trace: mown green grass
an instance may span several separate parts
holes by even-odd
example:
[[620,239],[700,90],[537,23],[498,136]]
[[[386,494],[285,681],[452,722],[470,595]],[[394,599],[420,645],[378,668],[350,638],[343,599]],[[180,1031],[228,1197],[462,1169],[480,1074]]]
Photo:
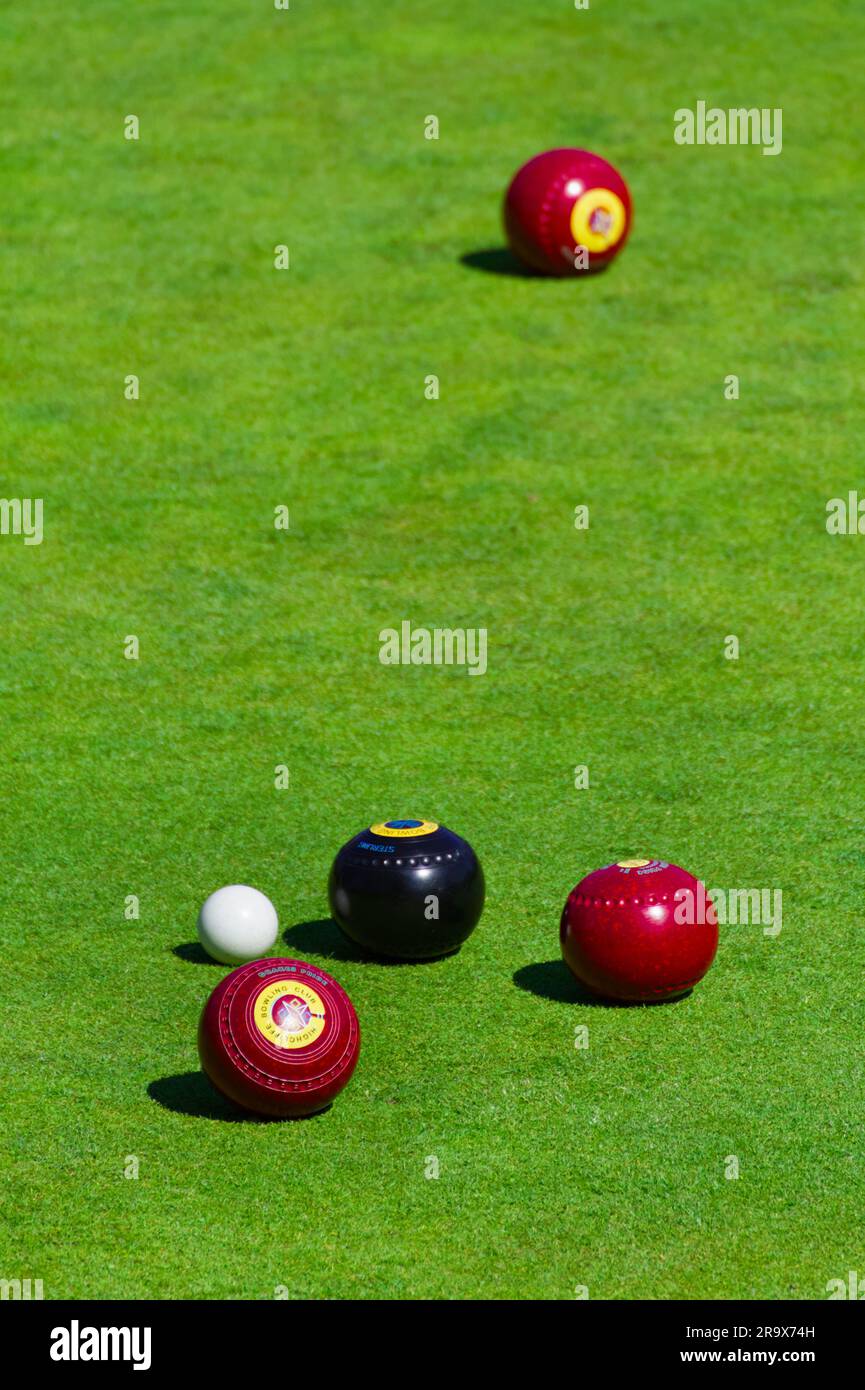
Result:
[[[0,661],[3,998],[0,1277],[42,1277],[47,1297],[270,1297],[278,1284],[298,1297],[568,1298],[583,1284],[594,1298],[815,1297],[861,1262],[863,1061],[861,1000],[863,556],[858,540],[826,536],[825,500],[862,485],[862,158],[854,115],[865,14],[858,3],[649,4],[444,0],[294,0],[289,15],[258,3],[41,3],[0,17],[2,495],[45,498],[44,545],[0,536]],[[196,1015],[224,970],[177,955],[210,889],[251,880],[277,902],[288,949],[332,968],[356,1001],[365,1040],[356,1079],[328,1114],[297,1126],[236,1122],[197,1079]],[[568,888],[591,867],[643,851],[684,864],[713,885],[783,888],[785,928],[775,941],[753,926],[725,929],[714,971],[690,998],[662,1009],[619,1009],[581,1004],[556,962],[558,915]],[[458,957],[415,969],[364,963],[326,925],[325,874],[338,845],[375,817],[421,813],[469,836],[485,864],[490,896],[482,924]],[[578,284],[482,272],[461,258],[498,245],[501,189],[523,158],[558,143],[594,147],[624,170],[636,202],[632,244],[607,275]],[[672,113],[698,101],[784,108],[784,153],[674,146]],[[489,674],[380,666],[377,633],[401,622],[488,628]],[[121,139],[126,114],[141,117],[140,143]],[[271,268],[278,242],[291,246],[291,271]],[[142,400],[123,400],[127,373],[141,375]],[[572,529],[575,504],[591,506],[589,532]],[[292,510],[288,535],[271,528],[278,503]],[[573,790],[574,765],[590,765],[591,789]],[[441,400],[424,400],[426,374],[441,376]],[[428,113],[442,121],[438,143],[421,138]],[[123,919],[127,894],[141,897],[141,921]],[[142,642],[138,664],[122,659],[128,633]],[[723,380],[740,375],[741,400],[724,401]],[[272,786],[277,763],[291,767],[287,793]],[[728,633],[742,642],[738,663],[722,657]],[[589,1051],[574,1050],[576,1025],[589,1024]]]

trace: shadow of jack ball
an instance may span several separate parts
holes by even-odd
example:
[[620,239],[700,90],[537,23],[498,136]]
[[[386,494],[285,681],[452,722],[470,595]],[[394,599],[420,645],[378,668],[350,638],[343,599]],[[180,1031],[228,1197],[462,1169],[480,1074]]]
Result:
[[373,955],[402,960],[429,960],[455,952],[474,930],[484,906],[485,886],[482,867],[469,842],[433,820],[401,819],[376,823],[350,840],[337,854],[332,867],[328,886],[331,914],[349,940]]

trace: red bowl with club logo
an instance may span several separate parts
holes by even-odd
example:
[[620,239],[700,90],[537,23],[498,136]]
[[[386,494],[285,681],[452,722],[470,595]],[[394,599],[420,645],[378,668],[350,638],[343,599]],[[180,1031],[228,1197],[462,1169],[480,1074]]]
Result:
[[252,961],[231,972],[215,989],[205,1005],[199,1025],[198,1046],[202,1068],[218,1091],[235,1104],[254,1114],[276,1118],[299,1118],[326,1108],[352,1078],[360,1048],[360,1030],[355,1009],[340,983],[317,966],[289,958]]

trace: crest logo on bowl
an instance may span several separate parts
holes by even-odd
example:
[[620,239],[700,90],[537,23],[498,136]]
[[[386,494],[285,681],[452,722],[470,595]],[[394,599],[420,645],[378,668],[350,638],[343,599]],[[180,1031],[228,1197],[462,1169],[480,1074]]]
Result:
[[307,1026],[312,1016],[308,1004],[295,996],[280,996],[272,1007],[272,1017],[278,1028],[286,1032],[298,1032]]
[[321,1034],[325,1028],[326,1014],[324,1002],[314,990],[302,981],[282,978],[274,980],[260,992],[255,1001],[253,1012],[254,1022],[259,1032],[275,1047],[292,1050],[310,1046]]
[[570,222],[572,234],[576,245],[586,247],[589,252],[600,253],[617,243],[625,232],[627,224],[627,217],[623,203],[612,190],[604,188],[593,188],[579,197],[572,208]]
[[370,833],[389,838],[403,838],[424,836],[432,833],[439,828],[437,822],[426,819],[395,819],[387,822],[377,822],[370,827]]
[[618,861],[616,867],[627,873],[634,869],[639,876],[657,872],[670,866],[666,861],[641,859]]

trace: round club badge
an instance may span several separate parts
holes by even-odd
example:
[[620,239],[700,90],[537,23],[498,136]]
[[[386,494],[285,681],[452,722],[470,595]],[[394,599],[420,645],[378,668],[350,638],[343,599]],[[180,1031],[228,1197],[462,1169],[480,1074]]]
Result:
[[439,826],[435,821],[423,819],[396,819],[386,822],[380,822],[373,824],[370,828],[370,833],[387,838],[414,838],[431,834],[438,830]]
[[290,979],[276,979],[263,988],[255,1001],[253,1012],[256,1027],[265,1039],[278,1048],[297,1049],[309,1046],[323,1033],[326,1020],[325,1005],[320,996],[304,982]]
[[621,199],[610,189],[598,187],[589,190],[579,197],[572,208],[570,220],[571,230],[576,245],[585,247],[590,253],[599,253],[607,250],[620,240],[626,228],[627,216]]

